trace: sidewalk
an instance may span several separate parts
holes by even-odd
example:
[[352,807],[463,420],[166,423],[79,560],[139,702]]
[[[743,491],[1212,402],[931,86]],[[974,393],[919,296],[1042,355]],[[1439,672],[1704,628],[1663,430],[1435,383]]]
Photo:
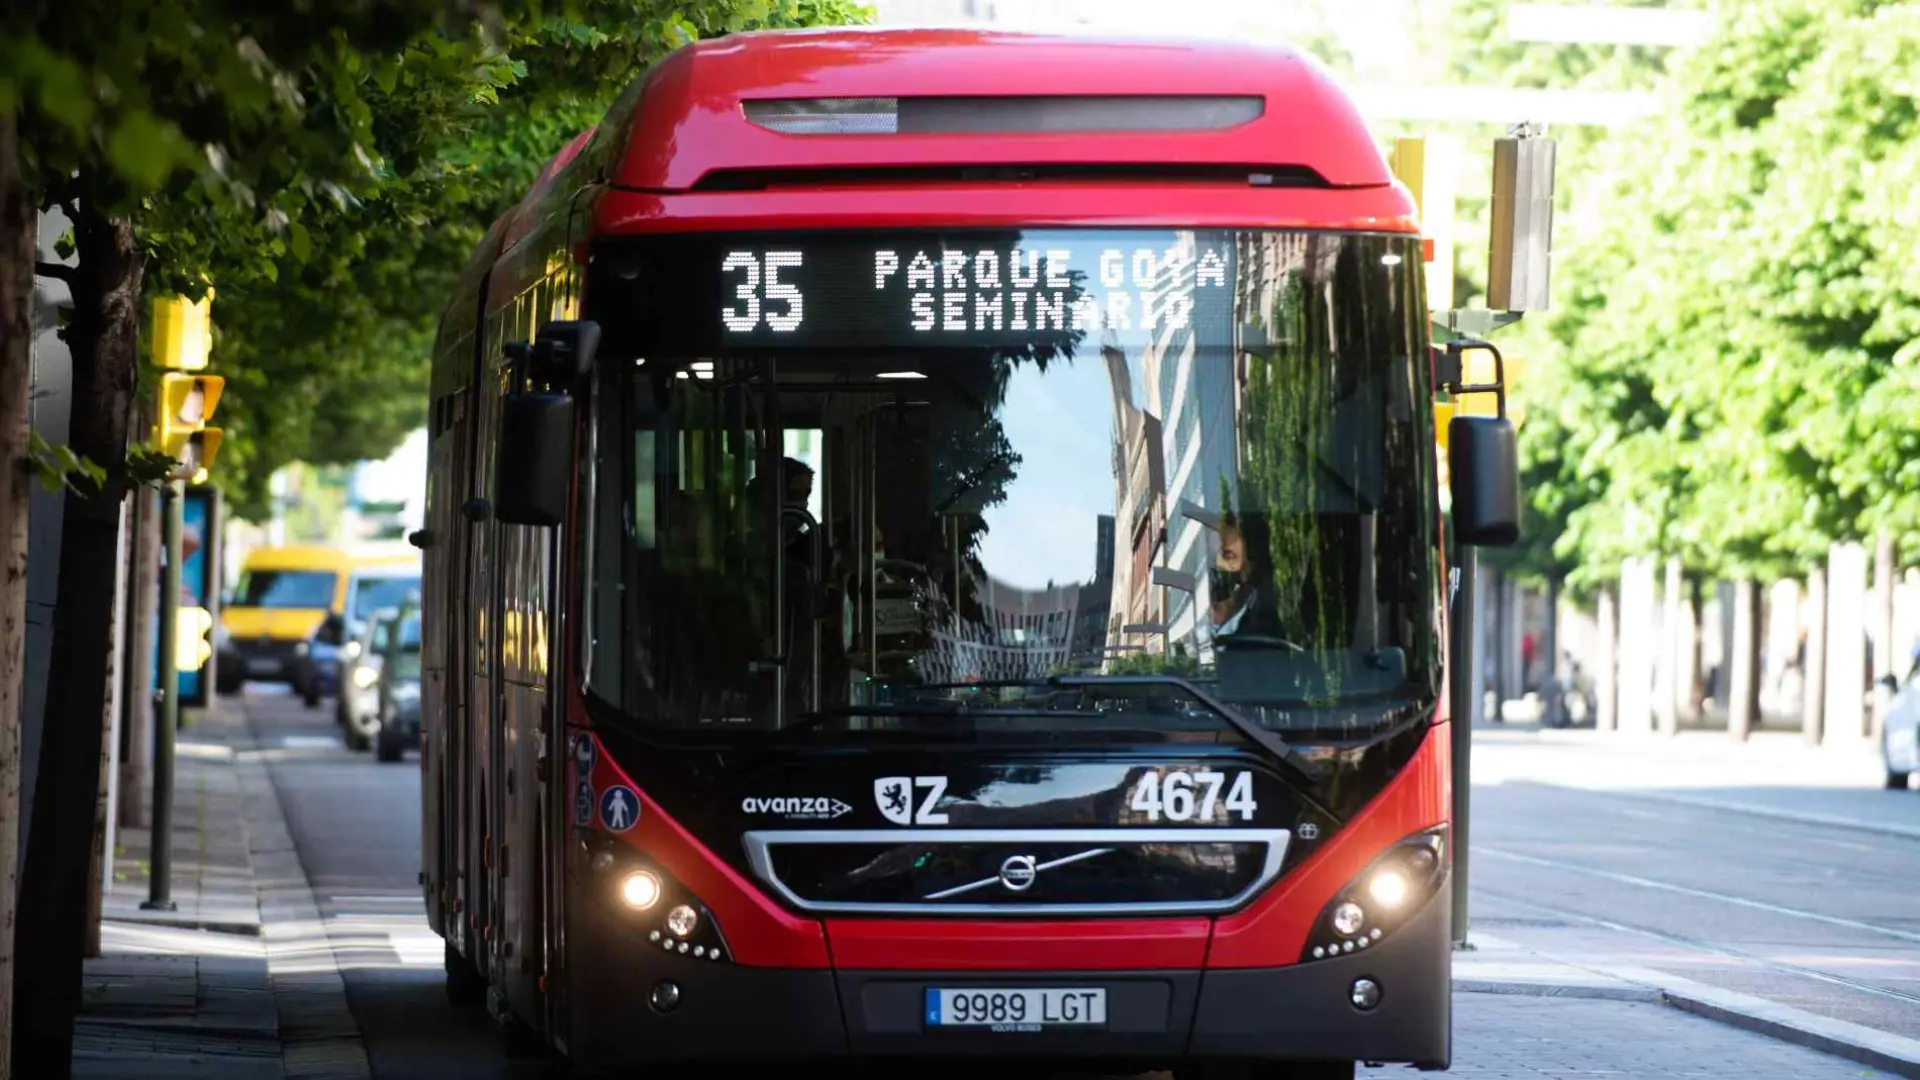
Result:
[[1742,744],[1719,732],[1687,731],[1671,737],[1651,733],[1513,729],[1493,726],[1474,729],[1472,784],[1538,783],[1684,805],[1737,811],[1756,816],[1867,831],[1906,838],[1920,838],[1920,793],[1883,790],[1884,772],[1876,745],[1864,741],[1825,746],[1808,746],[1797,732],[1761,731]]
[[178,743],[170,891],[176,911],[148,911],[150,834],[144,829],[120,828],[113,878],[102,904],[101,956],[84,965],[82,1013],[75,1026],[74,1077],[93,1080],[193,1077],[208,1080],[348,1080],[369,1075],[311,892],[295,855],[282,812],[243,715],[231,708],[209,710],[182,732]]
[[[1646,965],[1644,952],[1590,930],[1557,931],[1519,926],[1508,932],[1504,923],[1526,921],[1497,919],[1503,925],[1500,934],[1469,928],[1469,950],[1454,953],[1454,992],[1562,999],[1579,998],[1657,1003],[1789,1043],[1857,1062],[1894,1075],[1920,1079],[1920,1041],[1710,985]],[[1476,910],[1501,911],[1503,905],[1475,898]]]

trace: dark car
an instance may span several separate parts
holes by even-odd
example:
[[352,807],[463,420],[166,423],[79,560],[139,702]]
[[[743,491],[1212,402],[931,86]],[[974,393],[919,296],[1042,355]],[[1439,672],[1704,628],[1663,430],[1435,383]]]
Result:
[[383,762],[400,761],[407,749],[419,749],[421,728],[420,695],[421,651],[420,621],[417,611],[401,616],[384,616],[372,637],[383,658],[378,673],[378,714],[380,723],[376,741],[377,758]]

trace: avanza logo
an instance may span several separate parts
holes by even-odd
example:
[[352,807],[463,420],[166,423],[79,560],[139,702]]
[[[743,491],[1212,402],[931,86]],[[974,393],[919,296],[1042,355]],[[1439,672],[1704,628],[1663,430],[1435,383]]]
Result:
[[844,815],[852,809],[850,805],[838,799],[829,797],[748,797],[742,800],[742,812],[751,815],[771,815],[797,819],[831,820]]

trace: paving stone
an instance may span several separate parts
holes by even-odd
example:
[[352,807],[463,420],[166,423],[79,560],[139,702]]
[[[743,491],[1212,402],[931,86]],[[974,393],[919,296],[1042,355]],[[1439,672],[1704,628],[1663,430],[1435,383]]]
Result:
[[[1484,994],[1455,994],[1454,1060],[1449,1075],[1476,1080],[1587,1080],[1599,1077],[1641,1080],[1868,1080],[1894,1075],[1825,1054],[1696,1017],[1664,1005],[1628,1001]],[[1360,1070],[1359,1075],[1372,1080],[1414,1076],[1401,1066]]]

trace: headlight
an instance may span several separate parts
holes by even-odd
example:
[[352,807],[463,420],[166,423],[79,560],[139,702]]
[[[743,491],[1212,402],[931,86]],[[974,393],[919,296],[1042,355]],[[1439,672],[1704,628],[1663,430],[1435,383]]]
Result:
[[727,958],[726,942],[713,915],[691,891],[622,840],[596,833],[583,835],[576,849],[580,860],[576,863],[589,889],[611,900],[621,918],[630,922],[635,932],[661,951],[700,960],[719,961]]
[[622,880],[620,888],[622,900],[630,907],[639,911],[644,911],[653,907],[659,900],[661,893],[661,886],[658,877],[646,870],[638,870],[629,874]]
[[1399,927],[1435,893],[1445,881],[1446,829],[1441,827],[1406,838],[1387,850],[1328,903],[1303,950],[1302,961],[1324,959],[1366,950]]
[[363,690],[372,688],[378,680],[378,672],[373,668],[366,666],[356,666],[353,671],[352,680],[355,686]]
[[361,652],[362,648],[361,642],[357,640],[353,640],[346,644],[343,651],[348,660],[357,659]]
[[666,921],[667,929],[677,938],[686,938],[692,935],[699,924],[698,914],[693,908],[685,904],[680,904],[669,910]]

